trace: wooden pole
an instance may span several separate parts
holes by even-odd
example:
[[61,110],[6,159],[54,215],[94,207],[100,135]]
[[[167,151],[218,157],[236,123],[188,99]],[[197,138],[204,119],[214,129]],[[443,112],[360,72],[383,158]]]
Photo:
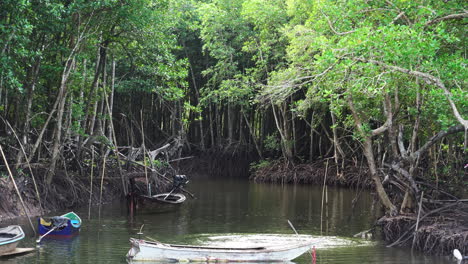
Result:
[[89,199],[88,216],[88,220],[90,219],[91,215],[91,206],[92,202],[93,186],[93,181],[94,163],[94,148],[95,147],[91,146],[91,157],[92,155],[91,164],[90,181],[90,194]]
[[326,167],[324,178],[323,186],[322,190],[321,213],[321,233],[322,235],[323,225],[323,215],[324,199],[326,183],[326,181],[328,170],[328,165],[329,161],[327,158]]
[[[296,234],[298,237],[299,235],[297,231],[293,225],[288,219],[287,221],[289,225],[293,230]],[[311,249],[308,250],[308,251],[310,255],[311,256],[314,263],[315,263],[315,256],[313,255],[316,255],[312,253]],[[315,247],[314,248],[315,250]]]
[[99,203],[101,206],[102,200],[103,184],[105,174],[106,158],[107,155],[104,155],[103,160],[103,164],[101,180],[100,185],[100,194]]
[[[112,133],[114,141],[113,140],[114,146],[114,150],[113,150],[116,155],[119,171],[120,176],[121,178],[122,188],[125,196],[127,196],[128,192],[128,188],[123,174],[120,160],[118,147],[117,140],[114,127],[113,124],[113,120],[110,120],[109,124],[112,130]],[[108,112],[110,116],[112,116],[112,112],[110,108],[109,103],[105,92],[105,100]]]
[[152,197],[151,196],[151,191],[148,179],[148,176],[146,162],[146,153],[145,138],[143,120],[143,118],[142,109],[140,113],[141,119],[141,128],[142,138],[143,154],[143,158],[145,174],[146,182],[147,186],[147,190],[148,196]]
[[422,191],[420,199],[418,214],[417,219],[416,225],[414,233],[412,245],[412,249],[413,249],[416,241],[418,226],[419,226],[420,216],[422,205],[423,198],[424,192],[425,191]]
[[40,197],[40,195],[34,175],[30,164],[29,159],[22,144],[15,131],[8,121],[4,119],[1,117],[8,126],[15,136],[19,144],[24,156],[31,174],[31,175],[35,189],[35,190],[38,200],[41,212],[42,215],[44,212],[42,207],[42,203]]
[[23,209],[25,213],[28,218],[29,222],[34,233],[34,237],[36,234],[36,232],[29,215],[27,211],[27,209],[23,200],[20,192],[18,188],[14,178],[7,161],[5,154],[4,154],[2,146],[0,144],[0,151],[2,155],[6,167],[10,177],[12,181],[18,196],[22,205]]
[[102,200],[103,184],[105,172],[106,160],[107,155],[105,152],[103,159],[103,166],[101,179],[100,188],[100,194],[99,203],[98,216],[99,222],[101,219],[101,214]]

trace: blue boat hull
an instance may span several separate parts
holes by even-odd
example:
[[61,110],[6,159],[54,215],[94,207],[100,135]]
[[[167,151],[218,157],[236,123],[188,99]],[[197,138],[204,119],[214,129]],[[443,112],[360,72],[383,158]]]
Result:
[[[75,235],[79,233],[80,227],[77,228],[73,226],[70,220],[67,220],[67,225],[61,228],[59,228],[49,233],[47,236],[71,236]],[[39,218],[38,221],[38,231],[40,235],[43,235],[50,231],[53,227],[52,225],[50,226],[46,226],[42,224],[41,223],[41,218]]]

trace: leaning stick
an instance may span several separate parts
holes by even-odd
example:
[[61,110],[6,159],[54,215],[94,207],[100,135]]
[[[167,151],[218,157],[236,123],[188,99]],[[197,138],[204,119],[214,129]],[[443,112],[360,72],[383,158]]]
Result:
[[19,144],[24,156],[31,174],[31,175],[35,189],[39,204],[41,212],[41,214],[44,214],[44,211],[42,207],[42,204],[39,191],[37,185],[30,163],[29,159],[23,146],[23,145],[20,140],[15,131],[9,122],[1,117],[8,126],[15,136]]
[[91,164],[90,181],[90,194],[89,198],[88,213],[88,220],[92,219],[91,218],[91,206],[92,202],[93,186],[93,182],[94,164],[94,149],[92,145],[91,147]]
[[[128,188],[124,178],[120,161],[117,140],[115,132],[115,129],[113,125],[113,120],[111,119],[109,124],[111,128],[114,141],[113,142],[114,146],[113,151],[116,156],[119,170],[119,174],[120,174],[123,191],[125,196],[128,194]],[[110,116],[112,116],[112,112],[110,108],[107,96],[105,96],[106,107]],[[104,92],[105,94],[105,90],[104,88]]]
[[105,173],[106,161],[106,153],[103,158],[103,165],[101,178],[100,187],[100,196],[99,201],[100,207],[102,202],[103,185]]
[[36,232],[29,215],[27,211],[27,209],[23,200],[20,192],[18,188],[14,178],[7,161],[5,154],[4,154],[2,146],[0,144],[0,151],[1,153],[10,177],[12,181],[19,198],[22,205],[23,209],[25,213],[28,218],[29,222],[34,233],[35,236],[36,234]]
[[[299,235],[292,223],[288,220],[287,221],[289,225],[293,230],[296,234],[298,237]],[[314,263],[315,263],[315,258],[311,250],[309,249],[308,251],[310,255],[311,256]],[[314,249],[315,251],[315,246]]]
[[417,233],[419,225],[420,217],[422,206],[424,191],[422,191],[420,200],[418,213],[416,225],[414,233],[412,245],[412,249],[413,249],[416,241]]
[[328,171],[328,165],[329,161],[327,158],[327,161],[325,171],[323,186],[322,192],[321,207],[321,229],[320,229],[322,234],[323,226],[323,214],[324,200],[324,196],[325,192],[326,182]]
[[141,127],[142,141],[143,153],[143,157],[145,176],[147,187],[148,196],[152,197],[151,196],[151,192],[150,185],[148,180],[148,176],[146,162],[146,153],[145,138],[143,120],[143,118],[142,109],[140,113],[141,119]]

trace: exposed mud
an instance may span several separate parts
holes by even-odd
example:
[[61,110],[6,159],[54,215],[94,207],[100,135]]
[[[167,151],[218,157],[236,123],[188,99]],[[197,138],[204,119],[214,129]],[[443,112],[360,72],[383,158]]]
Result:
[[323,184],[325,179],[327,184],[354,187],[372,187],[372,182],[367,175],[367,167],[362,166],[358,167],[354,164],[350,163],[340,164],[336,164],[332,161],[329,160],[327,166],[327,161],[319,161],[311,163],[306,163],[294,165],[286,163],[281,160],[277,161],[272,161],[267,164],[259,165],[258,167],[251,176],[254,181],[261,182],[290,183]]
[[[53,182],[49,185],[45,185],[42,175],[46,174],[46,168],[37,168],[33,170],[36,179],[38,194],[31,176],[22,174],[15,175],[15,180],[22,198],[27,208],[27,213],[30,217],[42,215],[52,211],[57,211],[86,206],[91,202],[92,205],[108,203],[117,199],[124,197],[121,176],[116,164],[108,163],[103,176],[102,169],[98,165],[93,170],[92,188],[91,185],[91,168],[84,168],[84,177],[76,172],[58,171],[54,177]],[[0,179],[0,222],[9,219],[26,215],[10,177]],[[124,176],[124,183],[129,184],[129,179],[135,179],[134,192],[142,192],[146,190],[145,173],[140,167],[130,166],[121,172]],[[166,177],[151,177],[151,172],[147,175],[152,180],[154,188],[165,192],[170,185],[170,179]]]
[[383,238],[393,246],[408,247],[433,255],[451,255],[454,248],[458,249],[462,252],[468,252],[468,205],[460,203],[451,207],[447,210],[439,211],[432,216],[420,220],[417,231],[415,231],[416,228],[417,216],[413,215],[401,215],[394,217],[383,217],[377,222],[382,228]]

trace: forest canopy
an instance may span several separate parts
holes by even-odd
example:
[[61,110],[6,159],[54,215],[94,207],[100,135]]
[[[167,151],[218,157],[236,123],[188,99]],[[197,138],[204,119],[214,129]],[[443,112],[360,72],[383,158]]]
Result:
[[[269,166],[273,160],[280,160],[292,165],[330,158],[344,171],[347,164],[364,161],[383,205],[392,213],[409,205],[405,197],[419,198],[420,190],[416,181],[467,186],[464,170],[468,140],[468,113],[466,25],[468,14],[465,1],[451,0],[393,1],[285,0],[66,0],[3,0],[0,5],[0,143],[8,149],[8,158],[19,167],[26,160],[47,164],[46,184],[52,184],[56,170],[67,164],[78,169],[86,165],[90,146],[100,141],[103,153],[120,146],[140,147],[144,143],[153,150],[169,142],[177,142],[179,154],[211,151],[252,153],[258,162],[254,167]],[[383,179],[390,174],[398,179],[401,196],[389,195]]]

